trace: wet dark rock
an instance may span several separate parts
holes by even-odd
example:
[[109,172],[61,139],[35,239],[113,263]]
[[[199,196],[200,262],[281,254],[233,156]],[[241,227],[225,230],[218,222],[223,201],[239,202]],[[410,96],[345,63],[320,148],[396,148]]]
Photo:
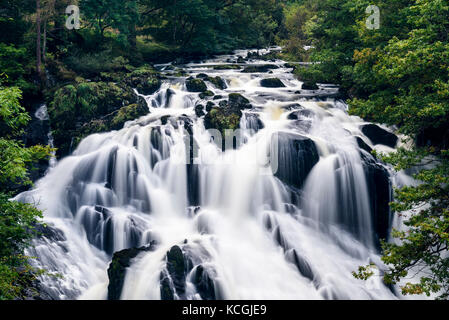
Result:
[[246,62],[246,61],[243,57],[239,56],[237,59],[237,63],[238,63],[242,64]]
[[200,265],[196,268],[195,273],[193,278],[193,282],[198,292],[203,300],[216,300],[215,287],[214,283],[207,271],[202,265]]
[[229,107],[234,110],[240,110],[238,111],[245,109],[251,109],[252,107],[249,100],[240,94],[236,93],[233,93],[229,94]]
[[162,83],[160,78],[160,74],[155,70],[149,67],[144,67],[137,69],[131,73],[126,76],[123,81],[127,85],[131,87],[136,89],[140,94],[146,95],[150,95],[156,92],[160,88]]
[[167,254],[166,257],[167,268],[161,275],[161,294],[162,300],[174,300],[174,293],[176,293],[178,297],[184,297],[185,293],[186,285],[186,278],[188,267],[188,263],[181,248],[178,246],[173,246]]
[[67,241],[63,231],[61,230],[46,224],[36,224],[35,228],[38,238],[45,238],[53,242]]
[[363,150],[367,151],[369,153],[373,152],[372,151],[372,149],[361,137],[357,136],[355,137],[357,142],[357,143],[360,149],[361,148]]
[[170,278],[162,273],[161,272],[160,281],[161,301],[173,301],[174,299],[174,293],[171,287],[172,286],[171,283]]
[[160,120],[161,120],[161,124],[163,125],[167,125],[168,121],[171,116],[169,115],[165,115],[167,116],[162,116]]
[[392,221],[392,216],[389,205],[392,199],[392,188],[389,174],[387,169],[375,159],[372,155],[362,152],[361,154],[367,183],[373,224],[376,235],[375,240],[377,246],[380,247],[380,239],[388,240]]
[[262,87],[271,88],[278,88],[285,87],[285,86],[280,79],[276,78],[267,78],[269,79],[265,79],[261,80],[260,84]]
[[287,258],[290,262],[294,263],[301,275],[310,280],[311,281],[313,281],[315,277],[311,267],[307,260],[303,257],[297,253],[297,252],[294,248],[286,253],[287,254]]
[[273,136],[273,139],[278,139],[277,143],[273,142],[273,145],[277,146],[277,150],[275,150],[273,156],[277,156],[278,165],[278,169],[275,174],[281,181],[299,189],[302,187],[308,175],[312,169],[319,161],[319,154],[314,142],[308,138],[298,134],[284,132],[280,132]]
[[205,115],[206,113],[204,111],[204,106],[202,105],[199,105],[195,106],[195,113],[197,117],[201,117]]
[[311,110],[305,109],[301,109],[303,110],[298,110],[291,113],[286,117],[290,120],[297,120],[312,119],[315,115],[315,113]]
[[[216,129],[220,131],[224,138],[226,130],[237,130],[240,126],[240,122],[242,115],[242,110],[252,108],[250,101],[240,94],[236,93],[230,93],[228,101],[223,100],[219,102],[219,107],[215,106],[209,105],[210,109],[205,117],[204,122],[206,129]],[[206,105],[206,110],[208,107]]]
[[309,133],[312,126],[312,121],[310,120],[295,120],[289,127],[291,128],[296,130],[294,131],[297,131],[304,134]]
[[287,106],[282,106],[282,109],[286,110],[290,110],[303,109],[303,108],[300,104],[296,103],[292,103],[294,104],[285,105]]
[[304,90],[317,90],[320,88],[317,85],[317,84],[310,82],[304,82],[301,89]]
[[213,69],[216,70],[234,70],[241,69],[241,67],[240,65],[230,64],[225,64],[221,65],[217,65],[213,66]]
[[209,101],[206,105],[206,111],[209,112],[213,109],[212,108],[216,107],[216,106],[213,102]]
[[219,108],[225,109],[223,108],[228,108],[228,101],[224,100],[220,101],[219,102],[219,106],[218,104]]
[[253,51],[255,52],[248,52],[246,59],[257,59],[261,58],[261,56],[258,51]]
[[187,90],[190,92],[202,92],[207,91],[207,87],[203,80],[199,79],[195,79],[191,78],[193,79],[188,79],[186,82]]
[[263,123],[260,119],[258,115],[253,113],[246,113],[245,115],[247,124],[247,128],[245,129],[254,130],[254,132],[257,132],[265,127]]
[[224,138],[226,130],[235,130],[239,128],[240,124],[240,120],[242,115],[240,111],[234,111],[228,108],[213,107],[204,118],[204,122],[206,129],[215,129],[220,131]]
[[108,269],[108,276],[109,280],[108,291],[108,300],[119,300],[121,296],[122,292],[127,269],[131,266],[132,260],[142,253],[147,252],[154,250],[155,244],[153,243],[152,245],[145,247],[137,248],[133,248],[124,250],[114,253],[113,257]]
[[219,95],[217,95],[213,97],[213,100],[218,100],[223,99],[223,96]]
[[279,67],[279,66],[272,64],[261,64],[259,65],[251,65],[246,67],[242,72],[245,73],[266,73],[272,69],[278,69]]
[[217,88],[223,90],[227,88],[226,82],[220,77],[216,76],[218,77],[208,77],[206,80],[210,82]]
[[295,71],[298,66],[298,65],[291,63],[285,63],[284,66],[285,68],[289,68],[293,69],[293,73]]
[[383,129],[377,125],[373,124],[369,124],[361,126],[361,129],[364,135],[365,135],[371,140],[374,145],[380,144],[388,146],[392,148],[396,147],[398,141],[398,137],[394,134]]
[[207,91],[200,93],[199,97],[202,99],[204,99],[208,97],[214,96],[214,93],[213,92],[208,90],[209,91]]

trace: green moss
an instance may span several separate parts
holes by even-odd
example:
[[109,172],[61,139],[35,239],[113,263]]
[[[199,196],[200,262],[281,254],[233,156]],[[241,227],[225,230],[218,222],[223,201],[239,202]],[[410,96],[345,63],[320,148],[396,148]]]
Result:
[[133,104],[122,108],[118,110],[113,118],[110,123],[110,128],[113,129],[120,129],[126,122],[134,120],[149,113],[149,110],[143,106],[138,104]]
[[224,90],[227,87],[226,84],[222,78],[217,76],[218,77],[208,77],[206,80],[212,83],[216,88]]
[[215,129],[220,131],[224,138],[226,130],[234,130],[238,129],[240,125],[241,113],[233,112],[228,112],[222,108],[214,107],[205,117],[205,125],[207,129]]
[[213,69],[218,70],[234,70],[241,69],[241,66],[239,65],[229,64],[226,64],[222,65],[216,65],[212,66]]
[[[55,92],[53,99],[49,104],[49,113],[56,145],[58,145],[60,155],[66,154],[74,143],[73,139],[90,133],[99,132],[109,129],[109,124],[102,125],[101,119],[117,111],[125,105],[129,105],[137,103],[138,99],[131,88],[123,84],[120,85],[112,82],[84,82],[74,85],[68,85],[61,88]],[[88,124],[89,129],[84,128],[85,124]],[[91,123],[94,120],[99,120]]]
[[214,96],[214,93],[208,90],[208,91],[203,92],[198,96],[202,99],[205,99],[203,98]]
[[191,79],[186,82],[187,90],[190,92],[203,92],[207,91],[207,87],[203,80],[199,79]]

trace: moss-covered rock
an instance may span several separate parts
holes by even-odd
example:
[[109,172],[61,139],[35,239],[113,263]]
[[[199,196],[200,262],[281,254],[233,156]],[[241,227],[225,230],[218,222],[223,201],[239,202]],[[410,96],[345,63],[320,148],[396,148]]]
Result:
[[[108,122],[103,121],[103,118],[114,113],[123,107],[139,103],[143,105],[143,102],[136,96],[131,87],[110,82],[83,82],[81,83],[68,85],[61,88],[55,92],[48,108],[55,143],[58,148],[58,155],[66,155],[70,150],[70,146],[75,147],[74,142],[76,143],[77,137],[84,135],[87,132],[93,131],[98,132],[109,129]],[[98,119],[89,126],[91,129],[80,132],[84,125]]]
[[261,80],[260,84],[262,87],[271,88],[278,88],[285,87],[285,86],[280,79],[276,78],[267,78],[269,79],[265,79]]
[[238,93],[230,93],[229,96],[228,104],[230,108],[234,111],[240,111],[244,109],[251,109],[252,107],[249,100],[240,94]]
[[214,107],[210,111],[205,117],[204,122],[206,129],[215,129],[220,131],[224,138],[226,130],[235,130],[239,128],[241,116],[241,113],[233,112],[224,108]]
[[220,77],[219,76],[213,77],[208,76],[207,74],[201,73],[197,75],[196,78],[199,79],[210,82],[211,83],[217,88],[223,90],[227,88],[226,82]]
[[110,131],[113,130],[120,130],[124,126],[126,122],[134,120],[139,118],[148,114],[149,112],[148,108],[140,104],[131,104],[131,105],[123,107],[116,111],[99,119],[93,120],[86,123],[74,133],[75,135],[73,138],[72,145],[74,146],[78,145],[81,140],[86,137],[92,134]]
[[201,117],[205,115],[204,108],[204,106],[202,105],[198,105],[196,106],[195,107],[195,113],[197,117]]
[[245,73],[265,73],[273,69],[275,69],[280,68],[276,65],[270,64],[261,64],[259,65],[251,65],[246,67],[242,72]]
[[160,74],[152,68],[147,66],[145,66],[135,70],[124,78],[124,83],[129,86],[136,89],[140,94],[146,95],[150,95],[156,92],[160,88],[162,83],[160,78]]
[[237,70],[243,68],[239,65],[233,64],[224,64],[222,65],[216,65],[212,67],[213,69],[218,70]]
[[205,91],[201,93],[200,93],[199,97],[202,99],[206,99],[204,98],[214,96],[214,93],[208,90],[206,91]]
[[186,82],[186,86],[188,91],[191,92],[203,92],[207,91],[207,87],[204,81],[200,79],[188,79]]
[[140,104],[133,104],[128,106],[123,107],[116,112],[115,112],[113,117],[110,123],[109,128],[113,130],[117,130],[122,128],[126,122],[134,120],[139,118],[148,114],[149,112],[148,108]]
[[228,101],[224,100],[220,101],[219,106],[217,106],[211,102],[206,105],[206,109],[208,112],[204,119],[204,122],[206,129],[216,129],[220,131],[224,138],[226,130],[235,130],[239,128],[242,115],[242,110],[252,108],[250,101],[239,93],[230,93]]
[[211,82],[216,88],[223,90],[227,88],[227,86],[225,82],[221,77],[217,76],[218,77],[208,77],[207,81]]

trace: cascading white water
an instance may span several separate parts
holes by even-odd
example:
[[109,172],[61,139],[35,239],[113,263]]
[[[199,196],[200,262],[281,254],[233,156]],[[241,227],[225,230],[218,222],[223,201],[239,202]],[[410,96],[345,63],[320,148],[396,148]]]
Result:
[[[277,66],[269,73],[243,73],[239,70],[214,70],[209,67],[246,55],[248,51],[237,51],[234,55],[218,57],[202,64],[184,66],[191,76],[202,73],[223,78],[229,88],[221,90],[207,82],[208,89],[227,100],[228,93],[239,92],[251,101],[253,109],[242,112],[241,129],[253,130],[243,133],[243,144],[236,150],[222,152],[205,129],[203,118],[195,116],[194,106],[207,103],[196,93],[187,92],[182,78],[169,77],[158,92],[145,98],[149,106],[149,115],[128,123],[123,130],[89,136],[83,140],[71,157],[64,158],[37,184],[35,189],[19,196],[19,200],[34,203],[45,212],[45,221],[59,232],[57,237],[43,236],[28,253],[39,258],[33,263],[52,272],[57,272],[62,277],[41,276],[46,290],[52,297],[62,299],[105,299],[108,295],[108,268],[113,252],[152,245],[152,250],[143,250],[133,260],[126,272],[120,299],[164,299],[162,288],[169,289],[175,299],[391,299],[397,297],[382,282],[381,277],[374,277],[367,282],[355,279],[351,273],[361,266],[372,262],[382,266],[377,252],[370,189],[365,163],[361,155],[371,157],[359,149],[355,135],[370,143],[359,129],[361,119],[348,116],[343,103],[331,98],[315,99],[331,94],[333,89],[321,89],[315,92],[301,90],[301,82],[297,81],[282,61],[269,62]],[[168,253],[177,245],[188,262],[185,278],[175,279],[167,264]],[[286,88],[261,88],[260,79],[277,77],[285,84]],[[193,141],[199,151],[192,160],[187,147]],[[209,281],[198,285],[198,274]],[[254,59],[251,64],[264,64]],[[278,170],[274,175],[269,166]],[[186,165],[186,159],[195,161]]]

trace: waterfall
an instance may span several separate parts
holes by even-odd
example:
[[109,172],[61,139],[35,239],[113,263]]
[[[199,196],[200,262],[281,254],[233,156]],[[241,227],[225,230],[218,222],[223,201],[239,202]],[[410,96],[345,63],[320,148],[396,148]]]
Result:
[[[212,68],[218,65],[225,65],[249,52],[242,50],[234,54],[183,66],[191,77],[202,73],[225,80],[226,88],[221,90],[206,80],[207,87],[217,98],[216,103],[227,100],[230,93],[240,93],[250,101],[252,108],[242,111],[240,126],[242,133],[239,146],[224,151],[211,132],[206,130],[204,117],[195,115],[195,108],[212,100],[187,91],[184,78],[168,75],[158,92],[145,97],[149,108],[148,115],[128,123],[122,130],[92,135],[82,141],[72,155],[60,161],[36,185],[35,189],[17,196],[18,200],[32,203],[43,210],[48,229],[28,250],[28,255],[37,257],[31,263],[50,272],[40,277],[45,291],[55,299],[107,299],[110,276],[107,271],[114,253],[135,250],[123,276],[118,298],[127,299],[389,299],[398,297],[394,291],[384,285],[379,275],[366,282],[356,279],[350,274],[360,266],[375,262],[382,269],[378,247],[378,210],[372,176],[385,168],[376,159],[359,147],[357,137],[369,142],[360,129],[363,120],[348,115],[346,104],[333,98],[336,90],[323,86],[315,92],[304,90],[283,61],[274,61],[271,72],[242,72],[236,69]],[[281,88],[263,88],[259,81],[276,77],[286,86]],[[247,65],[262,65],[267,62],[253,59]],[[390,192],[387,175],[385,194]]]

